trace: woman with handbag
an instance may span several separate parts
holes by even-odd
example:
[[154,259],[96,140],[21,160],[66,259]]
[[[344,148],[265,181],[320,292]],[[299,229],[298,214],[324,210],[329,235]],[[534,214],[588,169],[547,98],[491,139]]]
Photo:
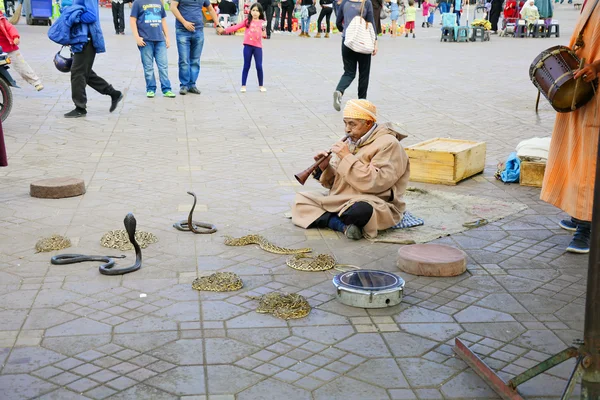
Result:
[[371,57],[376,55],[378,50],[377,39],[374,29],[374,15],[373,6],[370,0],[344,0],[337,11],[336,26],[342,34],[342,57],[344,68],[344,72],[333,95],[333,104],[336,111],[341,111],[341,98],[356,76],[357,65],[359,70],[358,99],[366,99],[369,81]]
[[298,0],[298,4],[301,6],[301,34],[298,36],[307,38],[311,36],[309,36],[310,21],[312,15],[316,14],[315,0]]

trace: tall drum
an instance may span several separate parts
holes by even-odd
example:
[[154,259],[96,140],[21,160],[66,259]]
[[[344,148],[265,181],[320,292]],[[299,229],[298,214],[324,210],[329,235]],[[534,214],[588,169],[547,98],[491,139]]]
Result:
[[574,72],[580,67],[580,60],[577,56],[570,48],[563,46],[555,46],[541,52],[533,62],[530,67],[529,74],[531,81],[548,100],[554,109],[558,112],[570,112],[586,104],[594,96],[596,81],[590,83],[584,82],[581,78],[578,83],[573,76]]

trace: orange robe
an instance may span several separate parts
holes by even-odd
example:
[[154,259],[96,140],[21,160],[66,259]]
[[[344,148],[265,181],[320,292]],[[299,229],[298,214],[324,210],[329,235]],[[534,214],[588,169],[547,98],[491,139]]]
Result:
[[[598,143],[600,132],[600,94],[598,93],[586,105],[571,113],[557,113],[541,194],[541,199],[563,210],[571,216],[584,221],[591,221],[594,191],[595,176],[598,153]],[[577,51],[578,58],[586,58],[586,63],[590,63],[600,59],[600,3],[592,10],[595,0],[587,0],[570,41],[569,47],[573,47],[585,21],[590,18],[583,35],[585,46]]]

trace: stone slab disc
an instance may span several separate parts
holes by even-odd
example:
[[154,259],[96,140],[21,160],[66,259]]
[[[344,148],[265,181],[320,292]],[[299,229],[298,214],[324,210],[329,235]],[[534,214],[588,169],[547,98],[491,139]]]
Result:
[[459,275],[466,271],[466,253],[461,250],[450,246],[439,244],[416,244],[401,247],[398,252],[398,257],[397,266],[402,271],[413,275],[442,277]]
[[85,193],[85,184],[82,179],[66,177],[54,178],[36,181],[30,184],[30,194],[32,197],[41,198],[57,199],[70,197],[79,196]]

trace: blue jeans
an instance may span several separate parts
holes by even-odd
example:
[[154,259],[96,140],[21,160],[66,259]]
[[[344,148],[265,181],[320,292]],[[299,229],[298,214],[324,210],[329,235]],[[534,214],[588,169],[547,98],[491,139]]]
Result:
[[301,21],[301,31],[307,33],[309,32],[310,22],[311,17],[306,17],[308,18],[302,18]]
[[146,91],[150,91],[155,92],[157,87],[154,72],[154,61],[155,59],[158,69],[162,93],[171,91],[171,85],[168,76],[168,67],[166,43],[163,41],[146,41],[146,46],[142,47],[138,47],[140,51],[146,84]]
[[179,59],[178,63],[179,69],[179,73],[180,87],[188,89],[195,86],[200,72],[200,59],[204,42],[204,37],[203,30],[196,30],[195,32],[191,32],[183,28],[176,28],[176,36]]

